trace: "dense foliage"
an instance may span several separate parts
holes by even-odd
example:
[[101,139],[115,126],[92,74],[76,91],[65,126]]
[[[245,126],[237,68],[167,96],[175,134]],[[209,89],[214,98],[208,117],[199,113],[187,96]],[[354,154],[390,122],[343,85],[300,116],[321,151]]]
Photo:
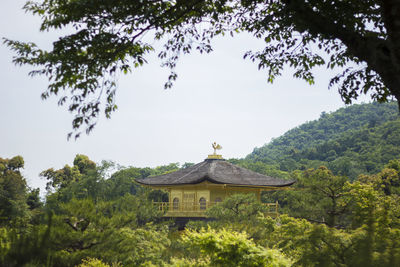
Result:
[[21,156],[17,156],[10,159],[6,159],[0,158],[0,226],[13,226],[17,225],[23,227],[31,220],[35,213],[36,209],[40,208],[39,194],[38,190],[32,190],[28,188],[25,178],[21,174],[20,169],[24,167],[24,161]]
[[298,169],[317,168],[322,165],[326,166],[336,174],[346,176],[353,180],[360,174],[377,173],[391,159],[400,158],[400,121],[396,102],[381,104],[375,102],[370,104],[353,105],[330,113],[322,113],[318,120],[305,123],[289,131],[262,147],[256,149],[243,160],[237,162],[242,165],[255,170],[263,168],[265,173],[272,175],[279,175],[279,171],[291,172]]
[[[276,217],[252,195],[236,194],[207,210],[210,221],[189,221],[185,231],[180,231],[173,221],[162,220],[162,212],[155,208],[152,201],[168,201],[167,193],[139,186],[134,180],[170,172],[193,165],[187,162],[181,167],[177,163],[151,168],[122,167],[108,160],[97,164],[84,155],[76,155],[72,166],[66,165],[58,170],[51,168],[40,173],[47,182],[47,192],[43,201],[39,196],[39,189],[30,189],[21,173],[25,161],[20,155],[7,160],[0,157],[0,265],[8,267],[21,266],[79,266],[83,267],[138,266],[186,266],[190,267],[219,266],[223,267],[234,266],[321,266],[325,267],[342,266],[400,266],[400,158],[398,153],[399,123],[395,103],[380,105],[374,103],[366,105],[357,105],[329,114],[323,114],[319,120],[302,125],[254,152],[245,159],[231,159],[230,161],[261,173],[297,180],[290,190],[263,192],[261,202],[279,202],[280,216]],[[358,162],[348,166],[348,173],[360,175],[347,177],[344,168],[330,169],[337,160]],[[335,141],[343,151],[337,149],[335,154],[321,148]],[[280,163],[290,161],[300,169],[283,169]],[[314,149],[320,152],[317,160],[306,157]],[[371,169],[362,169],[368,158],[372,161]],[[331,161],[326,160],[324,151],[331,153]]]
[[[325,167],[292,172],[289,176],[298,180],[294,190],[271,192],[263,195],[263,202],[279,200],[281,204],[281,216],[274,218],[268,217],[266,207],[257,201],[254,195],[234,195],[206,211],[212,221],[191,221],[184,232],[179,232],[172,222],[160,220],[162,213],[154,208],[151,200],[163,198],[165,193],[140,187],[134,182],[134,178],[143,178],[175,170],[180,167],[176,164],[151,168],[124,168],[111,171],[115,164],[107,162],[97,165],[84,155],[77,155],[72,167],[66,166],[60,170],[48,169],[41,173],[49,182],[45,202],[40,201],[37,190],[28,189],[18,169],[23,167],[23,160],[20,156],[9,159],[1,159],[2,169],[0,189],[9,194],[0,208],[2,219],[0,229],[0,265],[7,266],[215,266],[398,266],[400,262],[400,200],[400,160],[390,160],[379,173],[361,175],[352,184],[345,176],[337,176]],[[13,208],[17,202],[19,209]]]
[[[216,36],[228,33],[232,35],[244,31],[265,42],[265,47],[261,51],[249,52],[244,55],[257,62],[259,69],[266,69],[268,82],[272,82],[288,66],[294,69],[293,76],[314,84],[314,67],[325,66],[331,69],[340,68],[337,75],[333,74],[330,85],[338,85],[340,94],[347,104],[362,94],[368,94],[373,99],[383,103],[393,97],[400,101],[400,25],[400,5],[397,1],[299,0],[295,1],[203,0],[169,1],[160,0],[120,1],[99,0],[95,2],[87,0],[46,0],[38,2],[27,1],[24,10],[41,18],[41,31],[68,29],[68,33],[54,42],[52,49],[44,50],[31,43],[4,39],[5,43],[16,52],[15,63],[21,65],[29,65],[35,68],[30,75],[45,75],[49,80],[49,86],[42,94],[43,100],[53,95],[59,97],[59,105],[67,104],[69,111],[74,112],[73,128],[77,130],[84,125],[88,133],[94,126],[100,111],[104,111],[107,118],[116,108],[115,99],[117,72],[127,73],[144,64],[149,53],[153,51],[155,41],[165,45],[158,55],[171,71],[166,87],[170,87],[177,76],[174,69],[181,54],[186,54],[196,50],[202,53],[212,51],[211,40]],[[148,33],[152,34],[150,40],[143,38]]]

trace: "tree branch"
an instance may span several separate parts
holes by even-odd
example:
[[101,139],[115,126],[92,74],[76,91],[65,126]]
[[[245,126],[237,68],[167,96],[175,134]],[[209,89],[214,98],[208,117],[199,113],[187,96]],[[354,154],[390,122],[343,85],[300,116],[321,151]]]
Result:
[[394,35],[385,40],[376,36],[363,36],[353,28],[347,27],[337,16],[333,19],[325,15],[320,11],[314,11],[310,5],[304,0],[286,0],[284,2],[288,13],[293,14],[294,24],[297,30],[301,32],[308,32],[315,36],[320,36],[325,39],[339,39],[347,48],[349,55],[354,55],[358,60],[366,62],[371,70],[372,69],[378,73],[389,91],[400,101],[400,64],[398,63],[400,58],[400,43],[398,40],[395,46],[390,43],[400,38],[400,4],[399,0],[384,0],[382,9],[387,11],[382,13],[386,14],[389,26],[390,30],[388,34],[392,33]]

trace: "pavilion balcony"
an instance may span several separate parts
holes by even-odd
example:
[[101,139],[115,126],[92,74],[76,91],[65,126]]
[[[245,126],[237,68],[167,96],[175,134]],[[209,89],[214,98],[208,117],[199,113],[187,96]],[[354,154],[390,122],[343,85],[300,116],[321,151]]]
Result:
[[[207,218],[206,211],[211,207],[220,202],[209,202],[203,203],[187,202],[182,203],[162,202],[153,202],[153,205],[160,211],[164,211],[164,217],[194,217],[192,218],[198,217]],[[279,207],[278,201],[274,203],[262,203],[267,209],[265,214],[266,216],[275,217],[280,216],[278,211]]]

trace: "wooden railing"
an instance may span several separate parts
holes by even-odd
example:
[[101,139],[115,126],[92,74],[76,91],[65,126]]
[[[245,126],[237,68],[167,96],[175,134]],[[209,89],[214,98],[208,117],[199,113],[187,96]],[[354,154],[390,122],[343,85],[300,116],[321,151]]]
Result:
[[[204,203],[186,202],[181,203],[163,202],[153,202],[153,205],[160,211],[164,212],[164,216],[169,217],[206,217],[205,212],[211,207],[216,204],[221,202],[208,202]],[[274,217],[280,215],[278,210],[279,206],[278,201],[274,203],[261,203],[266,206],[266,215]]]
[[261,203],[264,204],[267,208],[265,216],[266,215],[273,217],[278,217],[279,215],[279,204],[277,200],[275,203]]

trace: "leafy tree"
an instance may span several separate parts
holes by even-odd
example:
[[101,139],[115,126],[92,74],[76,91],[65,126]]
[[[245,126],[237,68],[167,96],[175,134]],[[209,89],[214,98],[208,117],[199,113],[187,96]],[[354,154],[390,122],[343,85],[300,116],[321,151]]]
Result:
[[141,228],[134,230],[126,228],[121,229],[119,233],[119,239],[115,240],[111,247],[113,249],[107,250],[103,250],[112,258],[114,258],[126,266],[140,266],[150,261],[158,265],[162,262],[163,255],[170,243],[167,237],[167,231],[165,227],[163,230],[157,229],[153,227]]
[[98,171],[96,164],[86,156],[77,154],[75,158],[73,168],[66,164],[62,169],[56,170],[51,168],[41,172],[40,175],[48,180],[46,187],[49,193],[54,192],[57,194],[48,194],[48,197],[55,197],[59,200],[62,198],[66,199],[70,199],[74,197],[89,197],[95,198],[103,193],[102,189],[98,188],[99,186],[104,187],[103,183],[99,183],[99,181],[104,179],[102,169]]
[[[400,243],[396,240],[400,233],[397,226],[389,221],[395,219],[394,213],[390,212],[390,217],[384,211],[384,207],[388,208],[387,201],[386,204],[381,203],[382,198],[375,198],[377,195],[370,190],[373,187],[357,186],[348,185],[352,188],[349,195],[354,205],[355,211],[360,208],[357,212],[360,216],[357,224],[353,224],[354,228],[348,229],[338,229],[329,227],[324,224],[314,224],[302,219],[297,219],[283,215],[275,220],[270,218],[260,218],[260,223],[264,223],[265,227],[268,231],[263,239],[257,242],[268,247],[273,247],[279,249],[293,260],[293,266],[395,266],[399,265],[400,255],[399,250]],[[395,208],[396,203],[392,203],[391,208]]]
[[83,258],[92,257],[100,259],[110,264],[120,262],[124,265],[136,266],[148,260],[156,261],[161,260],[161,256],[169,243],[165,227],[153,226],[148,222],[156,221],[161,214],[154,209],[150,203],[135,196],[127,195],[115,201],[94,201],[90,199],[74,199],[61,205],[54,217],[54,224],[51,236],[52,248],[54,252],[53,261],[56,266],[70,266],[79,263]]
[[[208,214],[214,221],[189,223],[187,231],[183,234],[159,221],[161,214],[148,199],[152,192],[141,189],[131,193],[129,187],[134,182],[132,177],[144,177],[173,169],[175,164],[153,169],[149,168],[129,168],[119,170],[106,179],[108,162],[99,167],[81,169],[79,179],[70,181],[63,187],[54,188],[54,192],[48,192],[43,208],[47,213],[28,223],[24,214],[13,221],[24,220],[24,225],[6,224],[0,226],[0,266],[98,266],[296,266],[400,266],[400,198],[398,191],[399,160],[391,160],[378,174],[361,176],[352,184],[344,177],[335,175],[325,167],[292,172],[291,176],[297,179],[297,191],[279,192],[284,208],[300,218],[295,218],[282,214],[274,219],[265,215],[265,207],[257,201],[254,195],[234,195],[208,210]],[[22,157],[12,160],[0,159],[1,179],[8,173],[16,175],[23,166]],[[24,202],[28,216],[34,211],[41,208],[37,190],[29,190],[28,198],[25,190]],[[257,163],[250,165],[266,171],[272,165]],[[125,191],[115,185],[120,182],[129,189]],[[263,198],[278,196],[265,194]]]
[[207,215],[212,218],[214,218],[221,222],[228,222],[232,223],[237,222],[243,223],[243,222],[251,220],[251,218],[256,217],[260,213],[266,213],[266,207],[258,202],[254,194],[235,194],[230,197],[224,199],[224,201],[213,206],[207,210]]
[[56,170],[52,168],[46,170],[41,172],[40,176],[47,179],[48,181],[46,185],[46,189],[48,190],[55,189],[55,190],[67,187],[70,183],[74,181],[78,181],[80,179],[81,175],[77,167],[70,167],[69,165],[65,165],[62,169]]
[[151,175],[151,176],[160,175],[161,175],[172,172],[179,170],[179,163],[171,163],[167,165],[158,166],[152,170]]
[[246,31],[265,41],[265,48],[261,51],[248,53],[244,56],[258,62],[258,67],[267,69],[267,80],[271,82],[282,73],[284,66],[288,65],[293,68],[295,77],[314,83],[313,68],[320,66],[331,68],[339,67],[344,69],[331,79],[330,86],[339,84],[339,92],[346,103],[350,103],[361,94],[370,93],[372,99],[382,102],[394,97],[400,101],[399,28],[400,9],[396,1],[320,1],[249,1],[245,0],[181,1],[150,1],[132,2],[103,0],[94,5],[89,1],[46,0],[39,3],[28,1],[24,8],[28,12],[38,15],[42,18],[41,31],[68,27],[75,29],[74,33],[62,37],[53,43],[53,49],[49,51],[42,50],[34,44],[4,39],[5,43],[18,54],[13,61],[21,65],[26,64],[37,67],[30,75],[47,75],[50,83],[46,91],[41,94],[44,99],[52,95],[60,96],[59,105],[69,102],[68,109],[76,114],[72,124],[75,130],[86,124],[87,133],[94,127],[94,120],[101,110],[100,102],[106,102],[104,110],[107,117],[118,107],[114,104],[116,72],[127,72],[146,63],[146,55],[155,49],[141,38],[150,31],[156,39],[166,43],[159,55],[164,65],[172,69],[166,88],[178,77],[173,70],[181,53],[189,53],[194,49],[203,52],[211,52],[210,40],[217,35]]
[[142,178],[142,174],[140,172],[140,168],[136,168],[130,167],[132,168],[123,169],[116,172],[112,174],[110,178],[106,180],[107,185],[107,189],[106,194],[109,199],[114,199],[125,195],[126,194],[136,194],[141,188],[133,180],[137,178]]
[[51,225],[52,218],[50,214],[47,221],[47,225],[45,224],[30,226],[23,229],[13,228],[0,228],[0,266],[43,266],[50,266],[52,259],[52,254],[50,241]]
[[368,183],[373,184],[376,190],[381,190],[387,195],[391,195],[393,194],[400,195],[400,160],[391,160],[385,167],[382,171],[375,175],[360,175],[357,180],[364,183]]
[[27,203],[29,207],[30,211],[31,210],[37,209],[43,206],[43,204],[40,199],[40,190],[41,189],[37,188],[29,191],[27,198]]
[[[316,170],[309,170],[304,172],[304,175],[299,183],[303,185],[309,193],[313,193],[316,198],[314,200],[319,199],[320,204],[324,207],[322,208],[327,217],[327,225],[332,227],[337,225],[339,216],[345,214],[347,204],[344,200],[343,202],[342,199],[346,190],[344,186],[348,178],[341,176],[334,176],[327,168],[321,167]],[[306,204],[312,205],[312,203],[303,203]],[[305,194],[304,190],[302,193]]]
[[[339,91],[345,102],[349,103],[360,94],[371,91],[373,100],[384,101],[390,96],[400,99],[399,82],[395,77],[398,70],[398,59],[397,41],[399,37],[399,30],[395,24],[398,19],[398,5],[393,2],[364,1],[358,4],[352,1],[274,1],[266,3],[259,1],[241,1],[237,8],[241,12],[238,19],[240,25],[246,30],[265,40],[266,46],[263,51],[251,55],[252,59],[259,61],[259,68],[268,68],[269,80],[273,80],[276,76],[280,75],[283,65],[287,64],[295,69],[294,76],[313,83],[312,69],[316,66],[326,65],[329,69],[336,66],[347,67],[344,71],[331,80],[330,85],[340,84]],[[397,69],[390,74],[386,69],[388,63]],[[311,44],[318,43],[319,50]],[[352,62],[354,66],[349,66],[348,62]],[[326,60],[324,53],[329,54]]]
[[79,154],[75,156],[73,163],[74,167],[77,167],[80,173],[83,174],[87,174],[92,171],[95,171],[97,166],[96,165],[95,163],[88,158],[88,156],[80,154]]
[[[132,176],[134,167],[125,172],[117,171],[106,181],[107,169],[113,167],[107,162],[103,162],[101,166],[96,166],[88,157],[81,155],[76,155],[73,167],[67,166],[59,170],[50,169],[45,172],[52,190],[47,192],[46,201],[43,208],[39,196],[39,190],[31,190],[27,196],[25,187],[24,203],[29,216],[33,215],[37,210],[37,214],[30,222],[36,225],[19,229],[9,223],[9,228],[0,228],[0,250],[4,256],[1,260],[0,264],[10,266],[21,266],[25,264],[52,266],[73,266],[80,263],[84,259],[89,257],[98,259],[107,264],[115,266],[118,262],[126,266],[138,266],[150,261],[155,264],[160,265],[165,258],[165,252],[169,245],[168,232],[165,224],[157,224],[162,213],[157,210],[149,200],[149,191],[141,189],[131,193],[128,185],[136,187]],[[1,169],[4,173],[12,171],[18,173],[17,169],[23,166],[20,160],[16,159],[12,161],[1,159]],[[147,168],[136,170],[140,177],[159,172],[159,170]],[[52,214],[52,219],[47,226],[43,210]],[[121,192],[117,184],[122,181],[126,181],[120,186],[126,186],[129,191]],[[23,219],[23,215],[19,214],[16,219]],[[93,260],[93,264],[100,263]]]
[[0,158],[0,225],[18,226],[18,225],[22,226],[26,224],[30,216],[27,203],[27,193],[28,189],[25,179],[20,172],[20,169],[24,167],[24,161],[21,156],[17,156],[10,159],[6,159]]
[[278,191],[270,195],[265,195],[262,197],[278,201],[283,209],[282,212],[287,212],[291,215],[300,218],[305,218],[313,222],[322,223],[326,224],[331,227],[345,227],[348,223],[347,219],[348,213],[348,200],[345,198],[347,178],[343,176],[335,176],[330,170],[325,167],[320,167],[317,169],[309,169],[303,172],[297,171],[293,174],[297,182],[294,186],[293,190],[283,191]]
[[189,249],[199,251],[200,256],[204,258],[209,258],[209,266],[281,266],[291,266],[291,261],[280,253],[278,250],[269,250],[257,245],[249,239],[245,233],[234,232],[223,229],[217,231],[210,228],[206,230],[202,228],[199,232],[195,231],[186,231],[185,235],[183,236],[182,241]]
[[267,238],[270,233],[271,228],[264,224],[264,218],[270,216],[268,208],[257,200],[254,194],[235,194],[225,199],[222,202],[215,205],[206,211],[207,216],[213,220],[207,222],[199,221],[191,221],[185,226],[189,229],[199,230],[202,228],[212,227],[214,229],[228,229],[239,232],[246,232],[249,237],[257,243],[263,243],[263,240]]
[[44,214],[44,210],[43,208],[44,204],[40,198],[40,189],[38,188],[36,189],[30,189],[27,195],[27,203],[30,213],[31,217],[31,221],[30,223],[34,225],[39,225],[42,218]]
[[107,186],[107,190],[106,195],[110,198],[117,198],[126,194],[141,194],[148,191],[148,198],[157,202],[164,201],[168,201],[168,195],[166,192],[159,190],[152,190],[142,187],[135,182],[135,179],[151,177],[152,176],[165,174],[166,173],[175,171],[179,169],[179,163],[171,163],[171,164],[155,167],[157,168],[148,168],[150,167],[140,168],[134,167],[122,168],[116,172],[112,174],[110,178],[106,180]]

